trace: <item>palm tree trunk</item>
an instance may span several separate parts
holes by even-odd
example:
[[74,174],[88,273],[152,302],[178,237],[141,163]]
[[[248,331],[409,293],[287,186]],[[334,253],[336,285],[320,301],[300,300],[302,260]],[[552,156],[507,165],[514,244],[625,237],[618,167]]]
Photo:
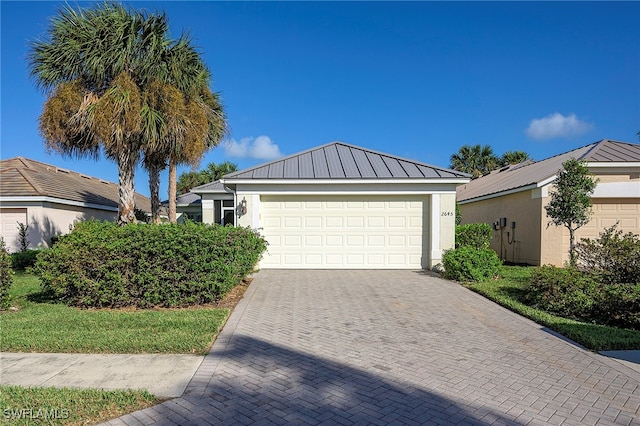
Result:
[[134,181],[135,167],[138,158],[130,149],[122,149],[118,154],[119,193],[119,207],[118,224],[122,225],[135,222],[135,196]]
[[177,221],[176,207],[177,197],[177,164],[175,158],[171,157],[169,161],[169,195],[168,193],[169,201],[169,219],[170,223],[176,223]]
[[160,180],[160,167],[156,164],[152,164],[149,169],[149,181],[151,204],[151,215],[152,223],[156,224],[160,224],[160,198],[159,194]]

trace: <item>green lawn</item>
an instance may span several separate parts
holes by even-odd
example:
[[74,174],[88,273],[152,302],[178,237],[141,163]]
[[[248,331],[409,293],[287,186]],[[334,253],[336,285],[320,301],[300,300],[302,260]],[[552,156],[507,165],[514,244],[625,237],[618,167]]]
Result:
[[521,302],[521,297],[523,293],[523,289],[531,275],[532,268],[509,266],[504,266],[502,273],[503,278],[483,283],[476,283],[464,284],[469,288],[509,309],[557,332],[594,351],[607,350],[623,350],[640,349],[640,331],[623,329],[558,317],[526,305]]
[[117,310],[82,310],[43,299],[40,293],[39,279],[32,274],[19,273],[14,276],[14,282],[10,292],[13,299],[11,304],[19,309],[0,313],[2,332],[0,351],[19,352],[90,353],[165,353],[206,354],[213,341],[229,314],[229,310],[209,308],[195,309]]
[[[39,279],[32,274],[16,273],[11,291],[12,304],[18,310],[0,312],[2,335],[0,351],[19,352],[88,353],[167,353],[206,354],[229,314],[229,309],[204,308],[200,309],[114,310],[84,310],[73,308],[47,300],[41,294]],[[15,386],[0,386],[0,424],[54,424],[75,425],[94,424],[154,405],[160,401],[146,391],[106,391],[90,389],[26,388]]]
[[79,425],[94,424],[120,416],[130,412],[146,408],[159,402],[155,397],[145,391],[130,390],[107,391],[88,389],[89,390],[45,388],[25,388],[17,386],[0,386],[0,406],[2,411],[0,417],[0,424],[23,425],[43,424],[64,425]]

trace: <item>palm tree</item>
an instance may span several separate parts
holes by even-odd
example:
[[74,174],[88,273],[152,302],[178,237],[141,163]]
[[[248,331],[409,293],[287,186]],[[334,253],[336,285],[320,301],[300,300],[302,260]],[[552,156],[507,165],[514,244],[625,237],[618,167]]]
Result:
[[49,94],[38,123],[47,148],[65,155],[97,157],[102,149],[108,158],[117,162],[119,179],[119,207],[118,222],[122,224],[135,221],[134,180],[135,167],[139,160],[142,143],[141,133],[142,95],[140,88],[157,72],[156,62],[166,43],[168,25],[164,15],[148,15],[129,11],[121,5],[106,3],[93,9],[74,9],[66,5],[51,22],[46,38],[32,43],[29,58],[30,71],[38,86]]
[[238,170],[238,166],[236,164],[226,161],[225,162],[218,164],[211,162],[204,169],[197,171],[190,171],[181,173],[177,181],[177,190],[178,194],[183,194],[187,192],[192,188],[208,183],[216,181],[226,174],[234,172]]
[[504,166],[512,164],[518,164],[531,159],[528,153],[524,151],[519,151],[508,151],[504,153],[500,159],[500,166]]
[[[186,123],[184,136],[181,140],[177,140],[169,152],[169,219],[171,223],[176,223],[177,173],[177,164],[184,164],[196,165],[206,151],[218,145],[228,130],[226,119],[218,94],[211,92],[207,86],[202,86],[198,94],[189,101],[187,108],[191,114]],[[201,113],[203,116],[198,117]],[[200,132],[204,131],[204,135]]]
[[450,160],[452,169],[471,174],[475,178],[480,176],[495,169],[498,164],[498,160],[489,145],[482,146],[478,144],[473,146],[467,145],[462,146],[457,153],[453,154]]
[[145,95],[143,142],[144,159],[143,164],[149,173],[152,204],[152,216],[157,223],[160,201],[158,191],[160,171],[169,166],[169,218],[171,222],[176,222],[176,185],[177,163],[196,165],[206,151],[219,143],[226,131],[227,126],[222,107],[218,101],[218,96],[209,91],[210,73],[187,37],[183,35],[175,43],[166,44],[158,62],[160,71],[157,78],[149,82],[144,91]]

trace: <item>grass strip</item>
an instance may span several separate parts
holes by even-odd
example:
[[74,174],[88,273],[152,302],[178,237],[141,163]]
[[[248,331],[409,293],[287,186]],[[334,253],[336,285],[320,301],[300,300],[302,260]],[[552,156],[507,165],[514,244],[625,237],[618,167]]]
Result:
[[593,351],[610,350],[640,350],[640,331],[636,330],[623,329],[556,316],[527,305],[521,302],[525,287],[528,280],[531,276],[532,268],[511,266],[504,266],[501,279],[480,283],[469,283],[465,286],[491,300],[517,313],[557,332]]
[[1,351],[18,352],[90,353],[151,353],[206,354],[213,341],[229,315],[230,309],[205,308],[136,310],[87,310],[70,307],[42,299],[39,279],[33,275],[24,273],[14,275],[14,283],[10,291],[13,306],[17,307],[17,311],[7,311],[0,313],[2,328]]
[[134,390],[124,390],[108,391],[93,389],[81,389],[38,387],[26,388],[18,386],[9,386],[1,385],[0,390],[0,424],[23,425],[43,424],[60,425],[80,425],[95,424],[138,410],[157,404],[159,400],[146,391]]

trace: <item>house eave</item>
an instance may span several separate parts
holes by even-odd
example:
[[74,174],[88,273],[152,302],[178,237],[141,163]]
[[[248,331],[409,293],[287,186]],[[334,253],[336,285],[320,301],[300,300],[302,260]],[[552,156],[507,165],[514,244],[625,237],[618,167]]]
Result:
[[15,202],[15,203],[24,202],[46,202],[59,204],[80,207],[116,212],[118,212],[118,207],[101,205],[100,204],[88,203],[47,196],[0,196],[0,203]]
[[325,185],[329,184],[336,185],[371,185],[415,184],[462,184],[470,182],[470,178],[443,178],[399,179],[394,179],[221,179],[221,182],[226,185],[244,185],[248,184],[255,185]]
[[461,205],[495,198],[508,195],[530,190],[538,188],[543,185],[537,183],[520,187],[480,196],[463,200],[457,203]]

